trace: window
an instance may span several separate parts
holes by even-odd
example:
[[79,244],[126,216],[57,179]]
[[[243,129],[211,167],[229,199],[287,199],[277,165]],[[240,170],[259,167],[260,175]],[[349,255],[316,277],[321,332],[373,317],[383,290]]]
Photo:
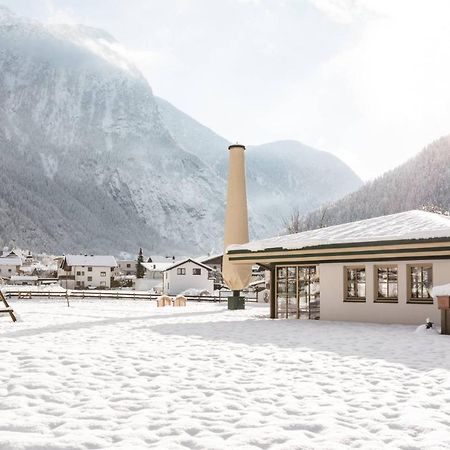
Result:
[[112,273],[114,271],[114,267],[111,267],[110,270]]
[[12,271],[12,269],[8,269],[8,272],[11,273]]
[[193,275],[201,275],[201,269],[199,268],[193,268]]
[[345,286],[345,301],[365,302],[366,298],[366,275],[365,268],[359,267],[346,267]]
[[127,263],[126,266],[128,268],[132,267],[131,266],[131,264]]
[[100,284],[100,286],[106,286],[106,282],[105,281],[101,281]]
[[380,267],[376,268],[377,290],[377,294],[374,302],[389,302],[398,303],[398,271],[397,267],[393,266],[389,266],[387,267]]
[[106,272],[100,272],[100,276],[102,277],[106,277]]
[[93,268],[92,267],[88,267],[88,272],[92,272]]
[[76,274],[77,276],[81,276],[81,271],[77,271]]
[[186,275],[186,269],[184,268],[177,268],[177,275]]
[[409,274],[409,302],[428,303],[433,303],[433,300],[429,292],[432,286],[432,265],[422,265],[418,266],[408,266]]
[[87,282],[88,281],[92,282],[92,276],[88,276],[87,278]]

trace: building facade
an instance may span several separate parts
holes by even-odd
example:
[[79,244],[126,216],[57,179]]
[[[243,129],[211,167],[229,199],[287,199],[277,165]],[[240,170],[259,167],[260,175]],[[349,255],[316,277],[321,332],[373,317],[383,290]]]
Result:
[[206,291],[212,294],[214,289],[214,278],[210,267],[191,259],[186,259],[186,260],[176,263],[167,268],[163,272],[163,292],[168,295],[177,295],[185,291],[190,290],[199,292]]
[[10,279],[12,276],[20,274],[20,270],[22,265],[22,260],[16,253],[12,252],[8,252],[0,257],[0,278],[5,279]]
[[450,217],[419,211],[410,211],[402,213],[285,236],[255,242],[229,248],[230,261],[236,264],[257,263],[269,269],[271,274],[270,304],[272,318],[296,318],[388,323],[421,324],[428,318],[437,323],[440,319],[440,314],[431,293],[432,286],[450,283]]
[[107,289],[111,287],[111,282],[115,271],[117,267],[116,259],[112,256],[106,255],[66,255],[61,262],[58,269],[58,278],[61,286],[70,289],[101,288]]
[[137,262],[134,260],[117,260],[118,268],[118,273],[121,275],[129,276],[130,275],[136,275],[136,270]]

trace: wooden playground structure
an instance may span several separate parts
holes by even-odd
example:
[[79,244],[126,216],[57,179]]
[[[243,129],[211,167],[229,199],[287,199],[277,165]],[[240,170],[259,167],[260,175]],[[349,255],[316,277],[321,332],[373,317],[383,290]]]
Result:
[[[4,313],[9,314],[13,322],[16,322],[17,320],[16,315],[15,317],[14,311],[10,306],[7,301],[2,291],[0,289],[0,313]],[[2,308],[1,303],[3,303],[3,307]]]

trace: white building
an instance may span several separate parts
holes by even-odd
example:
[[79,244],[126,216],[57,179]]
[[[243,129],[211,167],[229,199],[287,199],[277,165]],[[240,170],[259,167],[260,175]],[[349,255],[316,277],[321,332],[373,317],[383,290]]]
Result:
[[117,261],[118,265],[118,271],[120,275],[126,275],[124,276],[132,275],[136,275],[136,270],[137,264],[136,260],[132,260],[129,259],[125,260],[119,260]]
[[163,289],[163,274],[164,270],[165,270],[174,264],[170,262],[147,262],[141,264],[144,268],[144,277],[139,279],[135,279],[135,286],[136,290],[152,290],[157,293],[161,293]]
[[420,324],[429,318],[436,323],[440,323],[440,313],[431,294],[432,286],[450,283],[450,217],[427,212],[414,210],[290,235],[230,246],[227,252],[233,264],[259,264],[271,270],[271,289],[270,302],[272,318],[322,319],[332,320],[389,323]]
[[78,288],[80,289],[92,287],[93,288],[110,288],[112,278],[117,267],[117,263],[114,256],[104,255],[66,255],[59,265],[58,272],[58,278],[62,287],[66,287],[70,289]]
[[214,280],[212,275],[212,270],[210,267],[191,259],[187,259],[171,265],[163,271],[163,290],[165,294],[172,295],[177,295],[187,290],[199,291],[207,291],[212,294],[214,289]]
[[0,278],[9,279],[14,275],[18,275],[20,273],[20,269],[22,265],[22,260],[17,254],[12,251],[4,254],[0,258]]

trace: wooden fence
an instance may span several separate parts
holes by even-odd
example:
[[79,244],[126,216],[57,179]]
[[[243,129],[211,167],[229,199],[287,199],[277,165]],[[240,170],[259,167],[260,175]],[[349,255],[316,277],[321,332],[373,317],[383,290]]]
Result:
[[[112,290],[81,290],[55,291],[42,291],[24,290],[17,287],[13,288],[5,288],[1,290],[7,298],[16,297],[20,299],[45,298],[49,299],[53,298],[86,299],[92,298],[101,299],[121,299],[144,300],[156,300],[160,295],[142,291]],[[227,297],[231,294],[227,293],[229,295],[212,296],[198,296],[186,295],[187,301],[208,302],[216,302],[227,301]],[[246,301],[252,302],[256,302],[256,298],[252,297],[246,296]]]

